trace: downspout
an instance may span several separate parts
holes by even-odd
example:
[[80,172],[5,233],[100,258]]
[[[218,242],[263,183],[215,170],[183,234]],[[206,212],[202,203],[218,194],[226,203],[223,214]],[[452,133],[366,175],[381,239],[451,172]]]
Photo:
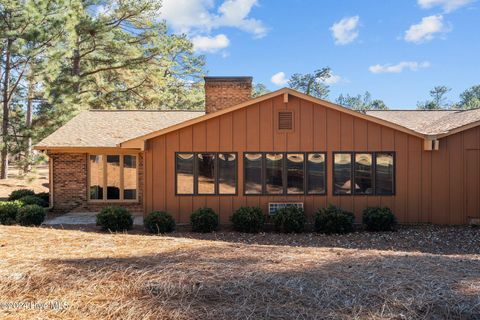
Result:
[[53,189],[54,191],[53,184],[53,157],[52,159],[49,155],[49,205],[48,210],[49,210],[53,209],[54,203],[54,196]]

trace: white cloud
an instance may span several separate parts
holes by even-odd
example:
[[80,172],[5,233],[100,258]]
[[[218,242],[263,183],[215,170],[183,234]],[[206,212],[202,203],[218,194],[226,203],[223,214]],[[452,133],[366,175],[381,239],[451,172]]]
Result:
[[403,61],[399,63],[394,65],[390,64],[380,65],[381,64],[374,65],[369,67],[369,71],[376,74],[383,73],[401,73],[404,69],[408,69],[412,71],[416,71],[422,68],[426,68],[430,67],[430,63],[427,61],[423,62],[407,61]]
[[441,6],[444,10],[446,12],[451,12],[462,7],[467,5],[473,2],[473,0],[418,0],[418,3],[421,8],[428,9],[432,8],[436,6]]
[[358,30],[359,22],[359,15],[356,16],[348,17],[341,20],[333,24],[330,29],[335,40],[335,44],[340,45],[344,45],[348,44],[352,42],[357,38],[359,34]]
[[411,25],[409,29],[405,32],[404,39],[409,42],[419,43],[432,40],[435,36],[435,34],[440,34],[449,32],[450,28],[446,27],[443,21],[443,15],[433,15],[422,18],[421,22],[417,24]]
[[258,0],[225,0],[215,12],[215,0],[164,0],[160,15],[161,18],[166,20],[168,24],[175,32],[191,34],[205,33],[217,28],[228,27],[236,28],[253,34],[255,37],[260,38],[266,35],[268,31],[262,21],[249,17],[253,7],[258,4]]
[[328,85],[330,85],[338,83],[343,80],[341,76],[337,75],[332,73],[331,76],[323,81],[322,82]]
[[271,82],[278,86],[282,86],[287,84],[288,82],[288,81],[284,72],[279,72],[275,74],[271,77]]
[[220,34],[213,37],[205,36],[196,36],[192,38],[192,41],[195,51],[202,52],[206,52],[213,53],[225,48],[229,46],[229,40],[227,36],[223,34]]

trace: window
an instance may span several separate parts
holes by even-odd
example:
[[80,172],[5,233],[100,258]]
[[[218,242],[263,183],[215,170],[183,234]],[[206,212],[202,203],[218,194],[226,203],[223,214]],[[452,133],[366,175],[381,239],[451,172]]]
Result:
[[287,154],[287,194],[304,194],[304,180],[305,182],[304,173],[305,175],[304,168],[304,154],[301,153],[297,154]]
[[194,155],[192,154],[180,153],[176,155],[176,190],[177,194],[194,194]]
[[317,194],[325,194],[325,178],[326,176],[325,153],[268,153],[244,153],[244,195],[290,195]]
[[204,154],[197,154],[197,170],[196,181],[198,190],[198,194],[215,194],[215,155],[211,153],[206,153]]
[[136,155],[89,155],[89,200],[98,201],[137,201],[138,177],[137,170],[138,164]]
[[128,155],[124,155],[123,158],[124,159],[123,164],[123,184],[124,182],[123,195],[125,200],[133,200],[137,198],[137,177],[136,172],[137,164],[137,160],[136,156]]
[[237,157],[236,153],[176,153],[176,195],[228,195],[236,194],[237,188]]
[[107,155],[107,200],[119,200],[120,198],[120,155]]
[[218,190],[219,194],[236,194],[236,181],[237,171],[236,167],[237,159],[237,155],[230,153],[219,153],[218,156]]
[[[394,173],[394,152],[355,152],[353,153],[334,153],[333,182],[334,194],[339,195],[351,194],[360,195],[393,195],[395,190]],[[350,181],[354,181],[353,185]]]
[[325,164],[326,159],[325,154],[319,153],[309,153],[307,160],[307,184],[308,182],[307,193],[310,194],[326,194],[326,177],[325,173],[326,163]]
[[245,153],[244,156],[244,173],[245,171],[244,180],[244,194],[263,194],[262,185],[262,166],[263,164],[262,159],[263,157],[261,153]]
[[265,185],[267,194],[283,194],[283,153],[267,153],[265,159],[266,157],[265,168]]
[[352,160],[352,153],[334,153],[333,174],[333,193],[337,195],[344,194],[351,194],[352,174],[351,166]]
[[364,195],[369,194],[373,194],[373,174],[372,159],[373,155],[369,153],[355,153],[355,168],[354,175],[355,187],[354,194],[362,194]]
[[90,177],[90,200],[99,200],[103,199],[104,179],[103,181],[104,171],[103,155],[89,155]]
[[391,195],[395,193],[394,184],[394,153],[377,153],[375,165],[376,169],[376,177],[375,182],[376,190],[376,194],[381,195]]

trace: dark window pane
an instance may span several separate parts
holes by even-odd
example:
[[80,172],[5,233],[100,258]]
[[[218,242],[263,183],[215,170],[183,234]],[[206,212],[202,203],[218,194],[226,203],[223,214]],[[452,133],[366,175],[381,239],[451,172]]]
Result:
[[334,156],[333,179],[334,194],[351,194],[352,179],[351,164],[352,159],[351,154],[347,153],[335,153]]
[[304,154],[287,154],[287,194],[304,194]]
[[308,154],[308,161],[307,165],[308,175],[308,194],[324,194],[326,189],[325,186],[325,154],[317,153]]
[[104,164],[103,159],[104,159],[102,155],[90,155],[89,159],[90,163],[90,200],[103,200],[104,170]]
[[107,155],[107,199],[114,200],[119,200],[120,198],[120,155]]
[[124,199],[127,200],[132,200],[136,199],[137,189],[137,157],[132,155],[124,155],[123,171]]
[[197,154],[197,178],[198,194],[215,194],[215,155],[210,153],[206,153],[204,154]]
[[266,194],[283,194],[283,153],[271,153],[266,155],[265,181],[266,187]]
[[372,154],[366,153],[361,153],[355,154],[355,174],[354,172],[355,180],[355,191],[354,189],[355,194],[373,194],[373,179],[372,158]]
[[176,187],[177,194],[194,194],[194,155],[190,153],[178,153],[176,159],[176,175],[177,183]]
[[244,165],[245,175],[244,190],[245,194],[262,194],[262,154],[258,153],[246,153],[244,156]]
[[236,154],[230,153],[219,153],[218,156],[218,185],[219,191],[218,189],[219,194],[236,194],[236,173],[237,161]]
[[394,193],[394,158],[393,154],[389,153],[377,153],[376,158],[376,193],[380,195],[390,195]]

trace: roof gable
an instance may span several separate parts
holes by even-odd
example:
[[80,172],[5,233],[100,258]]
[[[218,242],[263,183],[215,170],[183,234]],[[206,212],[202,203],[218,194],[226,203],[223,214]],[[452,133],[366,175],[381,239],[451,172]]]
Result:
[[203,121],[206,121],[234,111],[239,110],[266,100],[283,95],[285,101],[288,101],[288,94],[314,103],[338,111],[369,121],[382,125],[419,137],[424,138],[424,135],[404,126],[376,117],[355,111],[333,103],[304,94],[289,88],[282,88],[282,89],[269,93],[240,104],[212,113],[201,116],[197,118],[186,121],[173,126],[152,132],[137,137],[120,143],[118,146],[125,148],[143,148],[145,141],[161,135],[187,127]]

